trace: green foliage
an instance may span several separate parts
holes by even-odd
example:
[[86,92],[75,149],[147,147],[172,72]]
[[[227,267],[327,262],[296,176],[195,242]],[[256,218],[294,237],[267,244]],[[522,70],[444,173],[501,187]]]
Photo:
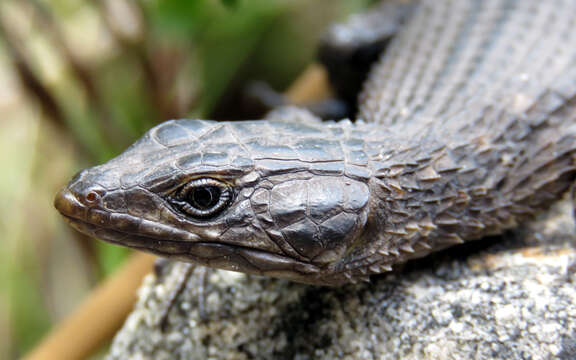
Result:
[[237,7],[240,0],[221,0],[222,3],[226,6],[230,8],[234,8]]
[[253,0],[249,2],[231,1],[220,2],[204,0],[196,1],[179,0],[169,1],[156,0],[149,3],[149,8],[152,20],[157,26],[158,36],[178,44],[181,48],[188,49],[189,55],[195,59],[196,67],[194,73],[199,74],[201,99],[193,111],[196,116],[208,116],[210,112],[233,76],[253,52],[256,45],[285,7],[284,1],[274,0]]

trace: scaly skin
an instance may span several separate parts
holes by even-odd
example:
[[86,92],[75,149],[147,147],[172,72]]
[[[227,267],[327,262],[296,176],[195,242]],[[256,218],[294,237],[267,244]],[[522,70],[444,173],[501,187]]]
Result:
[[[279,277],[312,284],[335,285],[366,279],[368,275],[389,271],[393,266],[455,244],[502,232],[550,205],[570,187],[576,175],[576,5],[575,1],[425,0],[370,76],[361,97],[359,121],[320,122],[300,109],[273,112],[266,121],[228,123],[197,120],[170,121],[154,128],[124,153],[106,164],[82,171],[56,198],[56,206],[78,230],[111,242],[206,266]],[[180,194],[187,184],[208,177],[233,193],[232,198],[221,211],[210,216],[194,217],[182,210]]]

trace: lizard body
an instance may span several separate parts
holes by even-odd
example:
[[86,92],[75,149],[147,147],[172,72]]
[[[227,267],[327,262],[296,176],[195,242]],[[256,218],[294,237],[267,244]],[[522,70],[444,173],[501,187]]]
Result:
[[56,206],[78,230],[107,241],[182,260],[230,270],[279,277],[312,284],[335,285],[366,279],[370,275],[389,271],[395,265],[459,243],[502,232],[549,206],[571,186],[576,175],[576,2],[568,0],[540,1],[486,0],[439,0],[423,1],[377,65],[372,69],[360,98],[357,122],[347,120],[322,122],[300,108],[274,112],[264,121],[224,122],[181,120],[166,122],[154,128],[121,155],[107,163],[81,172],[56,198]]

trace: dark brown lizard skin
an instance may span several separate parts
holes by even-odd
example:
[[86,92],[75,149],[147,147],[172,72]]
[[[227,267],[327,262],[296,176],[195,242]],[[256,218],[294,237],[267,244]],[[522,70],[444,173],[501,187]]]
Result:
[[[389,271],[395,265],[459,243],[503,232],[548,206],[572,186],[576,173],[576,1],[570,0],[433,0],[422,2],[369,77],[360,97],[358,121],[321,122],[301,109],[285,109],[274,112],[264,121],[227,123],[197,120],[170,121],[154,128],[121,155],[106,164],[82,171],[56,198],[56,206],[78,230],[110,242],[213,267],[283,278],[312,284],[335,285],[366,279],[370,275]],[[208,203],[219,195],[226,195],[216,210],[190,217],[190,195]],[[216,184],[211,188],[196,186],[198,182]],[[212,191],[205,199],[196,194]]]

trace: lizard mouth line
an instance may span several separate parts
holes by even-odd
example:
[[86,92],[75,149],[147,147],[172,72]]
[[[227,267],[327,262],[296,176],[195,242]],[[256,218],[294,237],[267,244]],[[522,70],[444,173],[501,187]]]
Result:
[[260,275],[273,275],[277,277],[294,278],[295,275],[304,276],[316,273],[320,270],[317,266],[290,258],[261,250],[240,246],[215,242],[172,240],[163,239],[105,228],[87,221],[63,214],[73,228],[81,232],[113,244],[124,246],[185,262],[192,262],[211,267]]

